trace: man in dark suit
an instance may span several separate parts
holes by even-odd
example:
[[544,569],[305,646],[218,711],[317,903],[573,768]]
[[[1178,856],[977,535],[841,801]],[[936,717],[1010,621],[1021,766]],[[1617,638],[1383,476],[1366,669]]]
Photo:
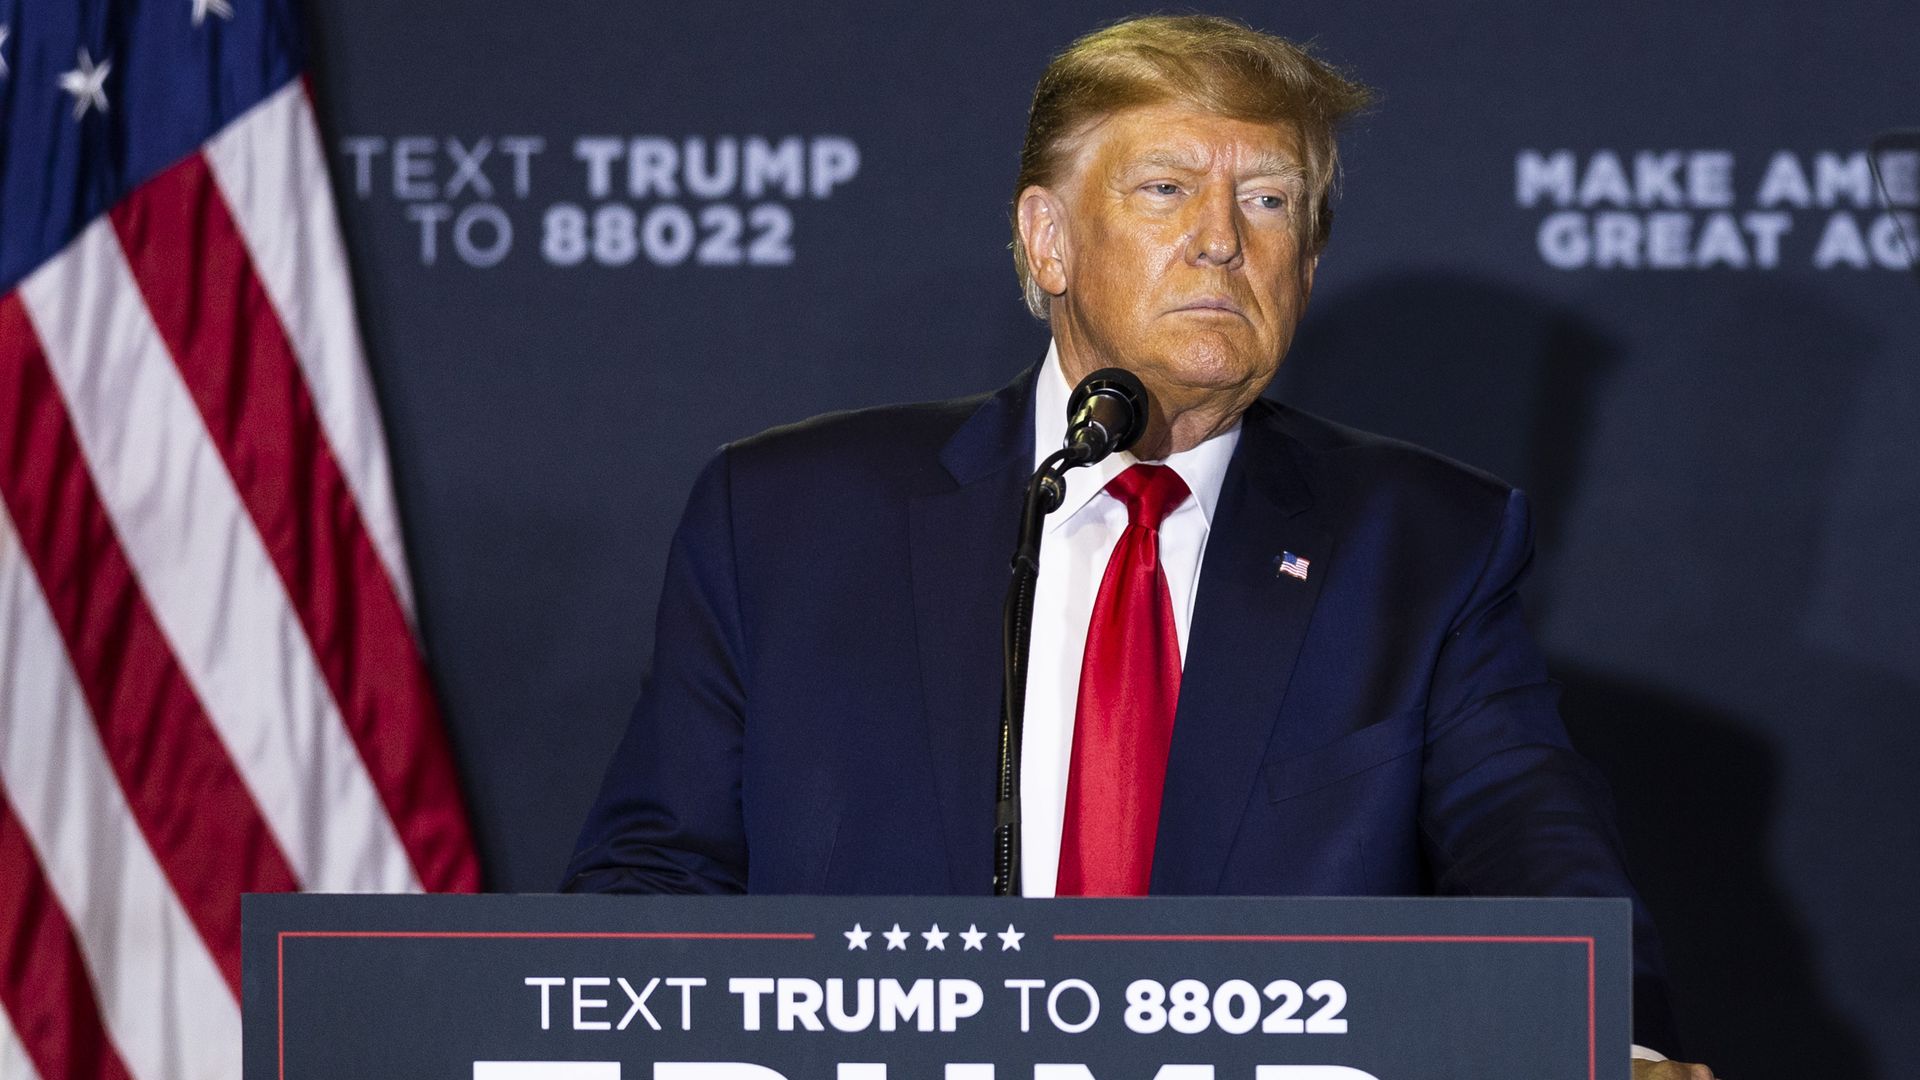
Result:
[[[1567,742],[1541,655],[1524,624],[1516,589],[1532,555],[1526,498],[1500,481],[1411,446],[1356,432],[1262,399],[1305,308],[1328,225],[1336,124],[1366,102],[1365,91],[1293,45],[1221,19],[1136,19],[1082,38],[1051,64],[1036,93],[1014,206],[1016,264],[1031,308],[1053,328],[1048,358],[994,395],[819,418],[727,446],[699,478],[669,558],[650,677],[567,874],[572,891],[985,893],[990,887],[1002,595],[1023,487],[1038,458],[1061,441],[1067,387],[1098,367],[1126,366],[1149,390],[1152,415],[1140,445],[1072,478],[1043,545],[1027,711],[1025,893],[1632,895],[1602,786]],[[1673,1047],[1650,926],[1636,898],[1636,1041]],[[1636,1076],[1711,1076],[1703,1068],[1636,1060]]]

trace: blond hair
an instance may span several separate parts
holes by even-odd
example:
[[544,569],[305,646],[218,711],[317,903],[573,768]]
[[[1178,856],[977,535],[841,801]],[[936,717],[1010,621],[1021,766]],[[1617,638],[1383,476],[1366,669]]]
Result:
[[1036,317],[1046,319],[1048,296],[1033,280],[1019,231],[1017,211],[1019,195],[1029,187],[1059,184],[1073,157],[1078,137],[1099,120],[1133,107],[1173,102],[1232,119],[1294,127],[1302,141],[1307,188],[1307,253],[1318,254],[1330,233],[1333,183],[1338,167],[1335,127],[1372,101],[1372,93],[1296,44],[1227,18],[1194,15],[1138,17],[1083,35],[1052,60],[1036,87],[1015,187],[1013,258],[1027,304]]

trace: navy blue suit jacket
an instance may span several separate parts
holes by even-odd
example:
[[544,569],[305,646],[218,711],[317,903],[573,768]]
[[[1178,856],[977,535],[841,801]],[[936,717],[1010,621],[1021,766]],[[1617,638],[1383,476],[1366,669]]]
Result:
[[[941,894],[989,893],[1001,667],[1001,608],[1023,486],[1033,462],[1032,371],[992,396],[832,415],[728,445],[700,476],[669,556],[649,678],[584,829],[564,887],[575,891]],[[1631,896],[1608,796],[1588,764],[1569,745],[1541,654],[1524,623],[1516,587],[1532,556],[1527,499],[1517,489],[1433,454],[1260,400],[1247,413],[1210,530],[1189,638],[1152,873],[1155,894]],[[1636,1041],[1674,1053],[1651,928],[1636,898]],[[1310,560],[1305,582],[1275,571],[1283,550]]]

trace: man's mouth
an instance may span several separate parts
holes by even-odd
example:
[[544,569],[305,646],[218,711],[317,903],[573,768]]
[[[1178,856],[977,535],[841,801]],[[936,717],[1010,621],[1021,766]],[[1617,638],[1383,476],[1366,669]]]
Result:
[[1238,315],[1244,314],[1237,303],[1226,297],[1202,297],[1178,306],[1175,311],[1204,312],[1217,312],[1225,314]]

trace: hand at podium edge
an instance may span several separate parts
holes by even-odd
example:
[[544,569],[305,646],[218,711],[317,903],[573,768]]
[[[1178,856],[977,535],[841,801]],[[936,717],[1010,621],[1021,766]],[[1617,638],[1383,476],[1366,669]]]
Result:
[[1667,1060],[1659,1061],[1636,1059],[1632,1063],[1632,1080],[1716,1080],[1714,1072],[1708,1066]]

